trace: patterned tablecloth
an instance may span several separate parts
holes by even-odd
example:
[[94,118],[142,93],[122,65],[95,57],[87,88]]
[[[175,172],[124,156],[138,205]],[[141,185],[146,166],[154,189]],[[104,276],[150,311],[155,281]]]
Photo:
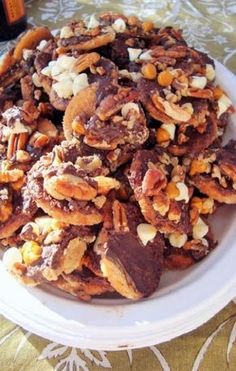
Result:
[[[48,371],[52,370],[65,371],[84,371],[110,369],[117,371],[135,370],[194,371],[213,371],[236,370],[236,304],[231,303],[213,319],[195,331],[164,344],[139,350],[115,352],[100,352],[71,348],[53,343],[29,333],[0,316],[0,371],[35,371],[39,370]],[[76,2],[75,0],[27,0],[28,19],[31,24],[38,25],[43,23],[54,29],[58,28],[69,20],[82,15],[86,18],[94,12],[106,9],[117,11],[121,10],[128,14],[137,14],[143,18],[149,17],[158,23],[166,24],[170,23],[183,28],[186,39],[193,46],[210,54],[236,73],[236,0],[197,0],[193,1],[163,0],[118,0],[93,0]],[[0,54],[11,47],[13,42],[0,43]]]

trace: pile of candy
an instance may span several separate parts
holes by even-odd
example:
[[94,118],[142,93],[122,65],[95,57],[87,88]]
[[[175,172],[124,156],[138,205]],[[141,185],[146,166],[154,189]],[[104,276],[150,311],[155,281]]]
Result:
[[92,16],[87,24],[83,21],[74,21],[61,29],[60,34],[54,37],[46,27],[30,29],[19,41],[15,48],[1,59],[0,69],[0,243],[4,251],[3,262],[14,276],[26,285],[38,285],[46,282],[87,301],[91,296],[114,292],[131,299],[139,299],[150,295],[157,289],[163,269],[184,269],[203,259],[216,245],[207,218],[223,203],[236,203],[236,142],[232,141],[222,148],[222,138],[233,110],[232,104],[226,93],[215,83],[215,67],[212,59],[187,45],[180,31],[171,27],[157,28],[149,21],[143,22],[136,18],[113,13],[105,13],[96,18]]

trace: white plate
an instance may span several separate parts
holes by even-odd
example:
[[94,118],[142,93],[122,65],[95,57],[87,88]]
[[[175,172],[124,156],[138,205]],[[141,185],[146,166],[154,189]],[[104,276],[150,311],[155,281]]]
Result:
[[[83,303],[48,287],[42,288],[27,288],[22,286],[8,274],[0,262],[0,312],[9,319],[36,334],[56,342],[71,346],[101,350],[114,350],[143,347],[163,342],[194,329],[209,319],[227,304],[236,294],[236,271],[235,267],[236,255],[235,228],[236,207],[226,206],[221,208],[213,218],[213,226],[219,245],[206,259],[193,267],[183,272],[168,272],[163,274],[159,290],[150,298],[134,303],[127,300],[97,299],[89,303]],[[216,62],[218,81],[228,93],[236,105],[236,77],[221,64]],[[227,133],[227,137],[236,138],[236,116],[235,113]]]

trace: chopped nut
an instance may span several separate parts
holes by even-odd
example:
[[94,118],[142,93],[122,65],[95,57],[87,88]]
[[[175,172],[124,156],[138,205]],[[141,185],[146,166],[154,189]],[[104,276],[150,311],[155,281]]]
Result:
[[193,227],[193,229],[192,234],[193,238],[197,240],[202,238],[208,233],[209,229],[208,225],[199,217],[196,223]]
[[169,209],[170,205],[170,200],[169,195],[162,192],[160,192],[160,193],[155,196],[154,195],[153,202],[153,206],[154,210],[158,212],[161,216],[165,216]]
[[13,207],[11,202],[6,202],[8,203],[1,203],[0,206],[0,219],[2,223],[3,223],[8,220],[10,216],[11,216],[13,211]]
[[32,240],[37,241],[37,240],[40,235],[40,230],[38,225],[34,222],[28,222],[22,229],[20,235],[20,237],[26,241],[30,241]]
[[168,116],[172,118],[178,122],[186,122],[190,120],[191,116],[192,115],[178,105],[164,100],[164,99],[159,96],[154,96],[156,95],[152,96],[152,99],[156,99],[161,106],[163,106],[164,111]]
[[27,152],[23,150],[18,150],[16,153],[16,160],[19,162],[26,162],[30,160],[30,154]]
[[139,72],[129,72],[128,70],[124,69],[123,70],[119,70],[119,74],[122,78],[123,77],[127,78],[135,82],[137,82],[142,76],[143,75]]
[[15,247],[11,247],[4,253],[2,261],[3,265],[10,271],[11,271],[15,264],[18,263],[22,263],[22,257],[21,253],[19,249]]
[[44,179],[44,187],[48,194],[49,194],[54,198],[60,200],[68,199],[73,198],[79,200],[84,200],[89,201],[96,197],[97,193],[97,190],[80,177],[69,174],[64,174],[59,176],[53,176],[49,178]]
[[113,214],[113,225],[116,232],[128,232],[129,230],[128,221],[126,213],[126,210],[122,203],[121,204],[118,200],[114,201],[112,208]]
[[190,171],[190,175],[193,176],[193,175],[202,173],[207,172],[209,171],[209,167],[210,165],[202,160],[194,159],[191,164]]
[[203,214],[209,214],[213,213],[214,209],[214,200],[210,198],[204,198],[202,203],[202,207],[201,212]]
[[142,242],[144,246],[146,246],[148,242],[152,241],[155,237],[157,233],[157,230],[153,225],[145,223],[142,223],[137,226],[137,232],[138,236]]
[[49,143],[50,139],[47,135],[42,134],[38,132],[34,132],[34,133],[30,138],[29,143],[32,147],[36,148],[40,148],[45,146]]
[[24,186],[26,178],[24,177],[20,178],[20,179],[16,181],[11,183],[11,185],[13,189],[13,190],[17,191],[19,190]]
[[121,113],[124,118],[126,118],[131,110],[133,110],[139,114],[140,112],[138,104],[131,102],[124,104],[121,110]]
[[185,112],[188,112],[192,117],[192,115],[194,112],[194,111],[193,107],[191,103],[186,103],[182,105],[181,108],[185,110],[187,111]]
[[148,170],[145,175],[142,182],[142,189],[143,193],[147,196],[152,196],[157,195],[160,191],[160,190],[165,188],[167,183],[167,180],[165,174],[160,170],[156,168],[157,169],[148,169]]
[[13,170],[1,171],[0,172],[0,183],[8,183],[15,182],[24,177],[24,172],[22,170],[18,169],[11,169]]
[[186,234],[174,233],[173,233],[169,235],[169,240],[170,244],[174,247],[179,248],[183,247],[185,243],[186,243],[188,238]]
[[101,176],[97,176],[93,178],[96,181],[98,185],[98,194],[101,194],[106,195],[110,190],[115,189],[119,189],[120,185],[120,182],[110,177]]
[[106,197],[103,195],[99,196],[98,196],[93,200],[92,200],[96,207],[100,209],[103,207],[106,201]]
[[81,121],[77,121],[76,118],[72,123],[72,128],[74,132],[78,135],[83,135],[85,134],[85,130],[84,125]]
[[201,198],[197,197],[193,197],[191,201],[191,206],[192,208],[196,208],[197,209],[200,214],[202,210],[202,207],[203,203]]

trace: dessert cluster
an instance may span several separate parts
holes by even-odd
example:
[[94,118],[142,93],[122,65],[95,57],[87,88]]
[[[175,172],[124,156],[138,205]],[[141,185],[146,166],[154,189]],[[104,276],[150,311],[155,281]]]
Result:
[[232,103],[222,88],[216,85],[214,61],[205,54],[188,46],[184,40],[181,31],[170,27],[159,29],[151,22],[114,13],[106,13],[96,17],[92,16],[88,22],[74,21],[64,27],[55,38],[46,27],[33,28],[23,35],[13,50],[3,56],[0,65],[0,243],[4,252],[3,261],[9,271],[24,284],[33,286],[48,283],[86,301],[93,296],[115,292],[127,298],[136,300],[150,295],[156,291],[163,269],[184,269],[205,258],[216,245],[208,219],[223,203],[236,204],[236,141],[230,141],[226,146],[222,146],[222,138],[233,110]]

